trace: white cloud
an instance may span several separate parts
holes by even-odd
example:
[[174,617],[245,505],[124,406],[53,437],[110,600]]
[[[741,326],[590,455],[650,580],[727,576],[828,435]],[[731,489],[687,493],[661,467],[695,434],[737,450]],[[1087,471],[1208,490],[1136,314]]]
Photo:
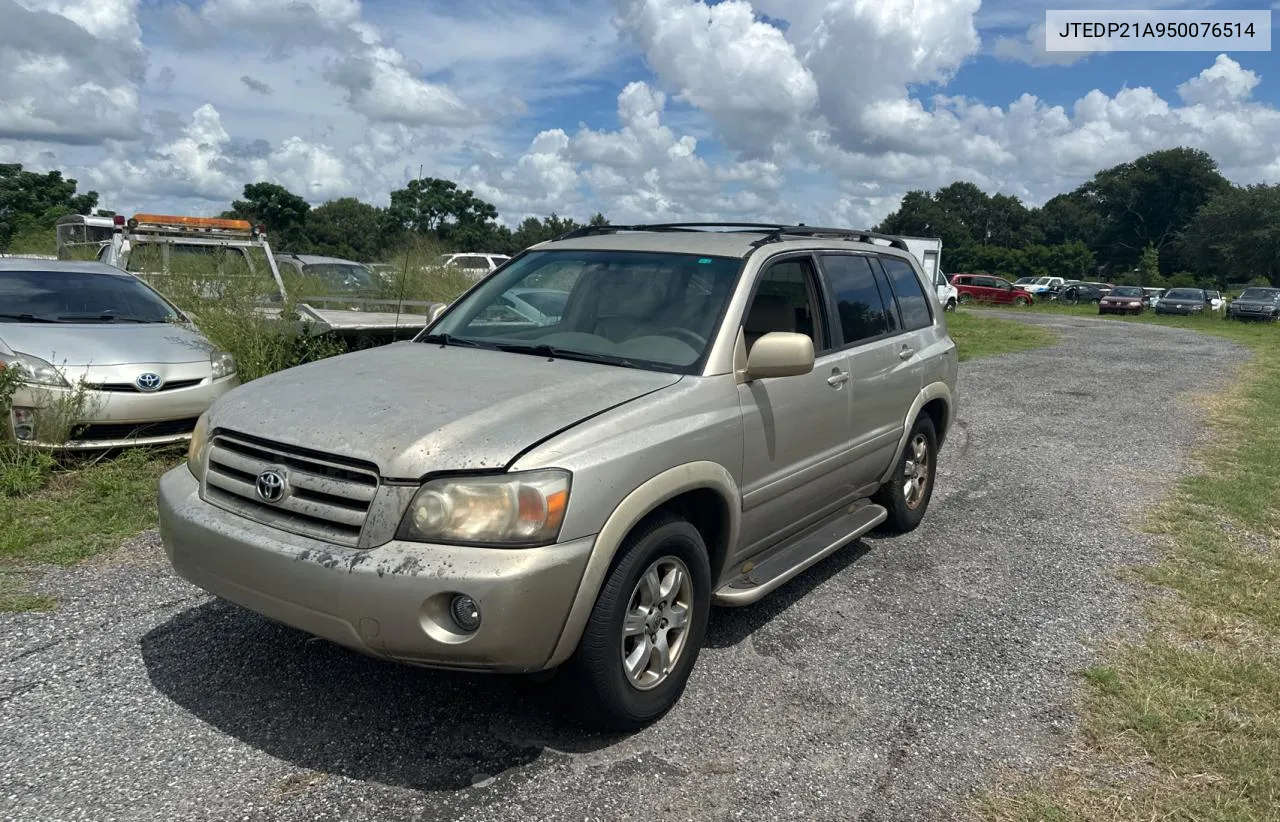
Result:
[[138,0],[21,0],[0,0],[0,135],[0,139],[39,139],[70,143],[92,143],[105,138],[126,139],[138,136],[139,98],[136,86],[147,69],[136,18]]
[[[315,202],[341,195],[386,204],[388,193],[419,173],[453,179],[496,205],[507,223],[553,211],[582,219],[599,209],[616,221],[710,218],[873,224],[895,207],[903,192],[966,180],[1038,203],[1107,167],[1155,149],[1184,145],[1206,149],[1239,181],[1280,180],[1280,112],[1259,93],[1265,78],[1227,55],[1188,55],[1176,96],[1164,97],[1137,81],[1084,91],[1060,106],[1036,95],[1037,71],[1023,74],[1026,92],[1001,99],[956,95],[947,84],[970,61],[992,57],[1038,64],[1057,57],[1035,51],[1046,0],[1032,0],[1027,9],[1005,0],[821,0],[729,0],[711,5],[693,0],[487,0],[478,4],[361,3],[357,0],[203,0],[202,4],[148,2],[148,20],[171,22],[139,29],[137,0],[0,0],[0,16],[19,21],[0,30],[0,159],[64,171],[102,193],[105,207],[159,206],[202,214],[220,210],[250,181],[275,180]],[[1001,19],[1000,28],[977,35],[982,19]],[[1144,63],[1134,59],[1127,72],[1141,82]]]
[[998,36],[993,43],[992,52],[998,58],[1014,62],[1020,62],[1035,66],[1065,66],[1073,64],[1089,57],[1090,52],[1062,51],[1049,52],[1046,48],[1046,24],[1042,21],[1032,25],[1021,37]]

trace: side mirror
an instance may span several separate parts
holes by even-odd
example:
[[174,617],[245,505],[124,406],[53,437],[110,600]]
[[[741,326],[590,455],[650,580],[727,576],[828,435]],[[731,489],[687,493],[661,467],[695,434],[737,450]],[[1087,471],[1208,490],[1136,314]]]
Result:
[[814,365],[814,350],[811,338],[804,334],[789,332],[770,332],[757,339],[750,349],[745,376],[746,382],[764,378],[795,376],[811,373]]

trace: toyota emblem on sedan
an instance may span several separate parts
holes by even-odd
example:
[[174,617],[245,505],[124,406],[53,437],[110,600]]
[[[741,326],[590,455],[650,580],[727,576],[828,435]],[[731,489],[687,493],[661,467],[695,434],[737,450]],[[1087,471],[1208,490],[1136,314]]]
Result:
[[162,384],[162,378],[157,374],[149,372],[140,375],[135,379],[135,384],[138,389],[143,392],[153,392],[159,389]]
[[287,479],[282,471],[275,469],[268,469],[263,471],[257,476],[255,484],[256,492],[260,499],[269,504],[277,504],[284,499],[287,489]]

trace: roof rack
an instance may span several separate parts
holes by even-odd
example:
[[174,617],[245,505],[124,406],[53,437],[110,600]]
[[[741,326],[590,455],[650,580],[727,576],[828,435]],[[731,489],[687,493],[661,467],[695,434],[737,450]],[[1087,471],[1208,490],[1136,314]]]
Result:
[[808,226],[802,223],[791,225],[767,223],[735,222],[685,222],[675,223],[620,225],[600,225],[584,226],[564,233],[554,238],[555,241],[626,231],[651,232],[686,232],[712,228],[736,229],[733,233],[765,233],[764,237],[752,243],[753,248],[780,241],[785,237],[809,237],[836,238],[859,242],[869,243],[873,240],[884,240],[892,247],[904,251],[911,251],[904,240],[896,236],[865,230]]

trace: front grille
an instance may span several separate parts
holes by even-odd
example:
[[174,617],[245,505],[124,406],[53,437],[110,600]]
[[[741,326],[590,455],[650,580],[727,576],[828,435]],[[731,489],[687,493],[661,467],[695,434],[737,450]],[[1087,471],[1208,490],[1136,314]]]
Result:
[[184,380],[176,380],[165,383],[155,392],[143,392],[133,383],[109,383],[91,384],[87,387],[93,390],[108,392],[158,393],[196,386],[203,382],[203,379],[188,379]]
[[[276,443],[269,443],[237,435],[221,433],[213,437],[208,453],[208,465],[205,478],[205,497],[210,503],[249,519],[286,531],[346,546],[356,546],[367,515],[378,488],[378,474],[375,467],[302,451]],[[288,493],[277,503],[267,503],[257,493],[257,479],[262,472],[274,467],[287,477]]]
[[195,417],[173,420],[145,423],[102,423],[79,426],[71,435],[71,440],[80,442],[99,441],[119,441],[168,436],[189,435],[194,429],[197,421]]

